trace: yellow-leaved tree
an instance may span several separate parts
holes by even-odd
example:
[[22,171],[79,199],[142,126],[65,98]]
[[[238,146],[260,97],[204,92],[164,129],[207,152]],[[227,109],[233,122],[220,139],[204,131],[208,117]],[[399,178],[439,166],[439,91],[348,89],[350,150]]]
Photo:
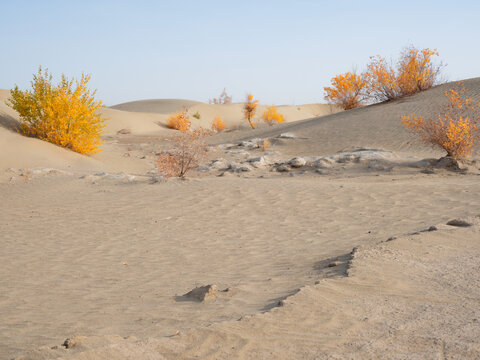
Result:
[[249,124],[252,129],[256,128],[255,127],[255,122],[253,122],[253,118],[255,115],[259,100],[254,100],[254,96],[252,94],[248,94],[247,97],[247,101],[244,105],[244,113],[245,117]]
[[102,141],[100,137],[106,119],[101,116],[97,110],[102,106],[102,102],[94,100],[96,91],[91,91],[86,87],[92,76],[83,74],[80,80],[68,80],[64,74],[57,85],[53,84],[53,80],[47,69],[43,73],[40,67],[37,75],[34,75],[31,83],[32,89],[23,91],[16,86],[10,92],[11,96],[7,101],[7,105],[19,113],[21,122],[20,131],[25,135],[35,137],[61,146],[83,154],[96,154]]

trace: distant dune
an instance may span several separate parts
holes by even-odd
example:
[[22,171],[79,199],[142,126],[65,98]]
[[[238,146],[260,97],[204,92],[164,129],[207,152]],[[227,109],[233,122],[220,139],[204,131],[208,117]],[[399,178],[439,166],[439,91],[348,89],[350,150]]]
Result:
[[144,112],[153,113],[166,114],[182,110],[184,106],[188,108],[198,104],[203,104],[200,102],[190,100],[172,99],[149,99],[147,100],[142,100],[127,102],[115,105],[110,107],[113,109],[131,112]]
[[[236,103],[219,105],[209,104],[189,100],[173,99],[158,99],[156,100],[144,100],[129,102],[102,109],[102,112],[111,119],[107,127],[107,134],[111,133],[119,130],[120,126],[130,129],[134,133],[141,133],[145,134],[147,129],[143,126],[149,121],[157,126],[150,127],[148,128],[159,131],[164,128],[170,114],[186,109],[190,115],[190,119],[194,127],[201,126],[205,128],[209,128],[214,117],[221,116],[228,129],[249,128],[243,117],[243,103]],[[278,106],[278,112],[284,115],[285,122],[290,122],[327,115],[340,111],[337,107],[325,104],[307,104],[295,106],[285,105]],[[260,104],[257,110],[256,117],[260,118],[268,105]],[[119,112],[112,113],[111,109],[124,111],[123,115]],[[255,120],[260,125],[265,125],[262,120]],[[199,115],[200,119],[194,118],[195,113]]]

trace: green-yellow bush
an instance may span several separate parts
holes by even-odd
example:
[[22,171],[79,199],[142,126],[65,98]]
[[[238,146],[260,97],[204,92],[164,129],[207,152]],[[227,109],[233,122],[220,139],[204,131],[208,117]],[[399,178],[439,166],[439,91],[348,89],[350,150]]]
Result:
[[98,147],[101,143],[100,134],[105,125],[103,124],[106,119],[101,116],[97,110],[102,106],[102,102],[95,100],[95,91],[88,90],[87,85],[90,79],[90,75],[82,74],[80,81],[67,79],[63,73],[61,80],[57,85],[53,84],[52,76],[48,74],[48,70],[43,71],[40,67],[37,75],[34,75],[31,84],[32,90],[21,91],[17,86],[10,92],[11,96],[6,104],[19,113],[21,122],[20,132],[25,135],[35,137],[61,146],[83,154],[91,154],[99,151]]

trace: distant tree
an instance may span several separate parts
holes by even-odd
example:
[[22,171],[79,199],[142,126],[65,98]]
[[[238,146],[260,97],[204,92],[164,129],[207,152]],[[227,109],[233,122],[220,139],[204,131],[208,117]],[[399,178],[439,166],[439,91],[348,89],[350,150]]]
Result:
[[254,98],[252,94],[248,94],[247,97],[247,101],[244,105],[244,113],[245,117],[249,124],[252,129],[256,128],[255,127],[255,123],[253,122],[253,118],[256,112],[257,106],[258,106],[259,100],[254,100]]
[[218,98],[209,99],[209,103],[212,104],[228,104],[232,102],[232,97],[228,95],[227,96],[226,89],[225,87],[223,91]]

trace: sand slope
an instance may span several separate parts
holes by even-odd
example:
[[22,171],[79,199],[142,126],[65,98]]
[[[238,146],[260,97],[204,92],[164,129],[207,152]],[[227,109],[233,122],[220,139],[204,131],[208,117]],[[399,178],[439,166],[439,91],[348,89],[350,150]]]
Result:
[[26,359],[66,358],[73,359],[130,359],[134,358],[153,359],[190,359],[194,358],[213,359],[396,359],[474,359],[480,357],[480,325],[480,280],[478,269],[480,231],[478,218],[470,220],[477,223],[476,227],[465,229],[438,224],[439,230],[412,235],[371,246],[361,246],[352,252],[347,268],[348,277],[343,277],[343,266],[332,278],[321,280],[317,285],[304,287],[296,294],[283,301],[282,305],[264,314],[187,331],[171,338],[140,340],[136,338],[109,337],[73,337],[73,348],[44,349],[31,352]]
[[[5,100],[9,97],[9,91],[5,90],[0,90],[0,168],[2,172],[6,169],[11,168],[21,168],[30,169],[39,167],[50,168],[56,168],[64,170],[90,169],[95,170],[102,166],[95,160],[62,148],[41,140],[25,137],[17,133],[18,124],[18,114],[5,104]],[[3,177],[1,173],[0,178]]]
[[[444,103],[443,92],[454,86],[456,83],[449,83],[409,97],[386,103],[368,106],[361,108],[317,118],[255,130],[249,133],[238,133],[233,137],[229,133],[211,140],[217,143],[244,140],[254,137],[264,138],[273,137],[285,132],[292,132],[298,137],[304,140],[294,147],[292,155],[320,155],[329,154],[356,146],[375,148],[382,148],[395,151],[404,152],[427,156],[440,156],[441,152],[432,150],[430,146],[421,143],[400,121],[400,116],[404,114],[413,114],[436,117],[438,110],[438,104]],[[480,101],[480,77],[463,81],[470,97],[477,101]]]
[[[390,176],[331,181],[327,178],[292,178],[262,179],[220,178],[161,183],[153,185],[120,181],[107,181],[91,184],[83,179],[64,181],[56,178],[40,179],[15,185],[0,185],[3,196],[1,225],[4,233],[0,261],[3,265],[0,281],[2,291],[0,341],[3,352],[13,355],[27,348],[59,344],[67,337],[78,335],[134,335],[140,338],[159,337],[224,320],[233,320],[267,310],[304,285],[312,285],[323,276],[329,258],[341,257],[359,244],[371,244],[457,217],[480,212],[480,186],[475,176],[425,176],[392,180]],[[214,283],[221,289],[230,287],[234,290],[212,302],[200,304],[175,298],[197,286]],[[208,346],[225,342],[224,336],[214,335]],[[307,319],[313,310],[310,305],[298,309]],[[312,333],[294,335],[291,339],[312,338]],[[376,279],[378,270],[370,272]]]

